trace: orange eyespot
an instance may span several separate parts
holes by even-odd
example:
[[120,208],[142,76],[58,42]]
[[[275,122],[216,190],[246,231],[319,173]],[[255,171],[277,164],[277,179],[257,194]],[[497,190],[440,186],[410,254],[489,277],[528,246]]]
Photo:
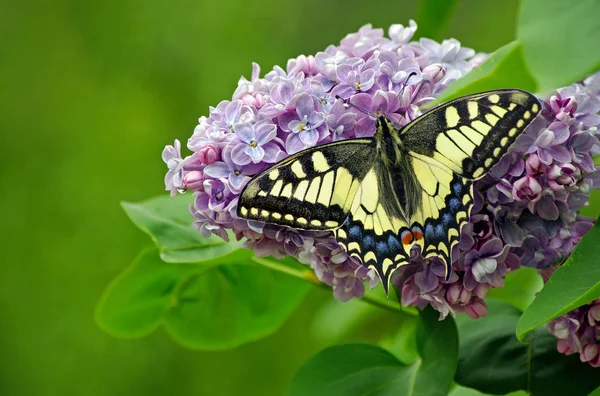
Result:
[[412,231],[412,235],[414,236],[415,240],[419,240],[423,238],[423,235],[420,229],[418,228],[413,228]]
[[409,245],[413,240],[413,235],[410,231],[406,231],[401,234],[402,243],[405,245]]

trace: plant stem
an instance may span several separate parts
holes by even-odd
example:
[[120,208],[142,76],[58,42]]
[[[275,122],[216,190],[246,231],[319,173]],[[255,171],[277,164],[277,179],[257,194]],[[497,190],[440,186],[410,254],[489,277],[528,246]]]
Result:
[[[291,276],[300,279],[310,282],[323,289],[331,291],[331,287],[328,285],[320,281],[311,270],[302,270],[291,267],[274,260],[252,257],[251,260],[256,263],[265,267]],[[414,316],[418,315],[417,311],[411,308],[403,308],[401,305],[389,304],[388,300],[380,298],[374,295],[366,294],[360,300],[380,308],[396,313],[400,312]]]

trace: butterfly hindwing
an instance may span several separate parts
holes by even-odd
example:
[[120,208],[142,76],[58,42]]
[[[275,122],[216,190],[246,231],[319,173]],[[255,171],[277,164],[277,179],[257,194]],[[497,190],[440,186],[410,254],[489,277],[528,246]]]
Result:
[[374,269],[378,274],[387,293],[390,275],[398,267],[410,263],[410,247],[412,246],[413,238],[410,230],[400,211],[393,204],[396,198],[390,184],[386,168],[380,164],[375,164],[362,181],[354,197],[348,217],[342,227],[336,230],[336,239],[346,250],[350,256],[360,259],[365,267]]
[[485,92],[461,97],[433,109],[404,127],[400,135],[401,140],[411,156],[426,161],[434,160],[444,165],[456,173],[468,179],[477,179],[483,176],[506,152],[520,134],[533,120],[541,109],[541,104],[532,94],[516,89],[507,89]]
[[[336,238],[346,249],[351,256],[359,258],[367,268],[372,268],[377,272],[386,291],[392,274],[397,268],[410,263],[410,251],[415,244],[420,246],[424,258],[440,256],[446,264],[446,276],[450,276],[452,257],[452,248],[460,241],[460,229],[468,221],[473,201],[472,182],[457,175],[442,165],[412,158],[412,169],[415,173],[420,186],[421,196],[417,208],[407,221],[402,215],[385,204],[386,200],[402,201],[404,197],[399,197],[386,182],[386,167],[376,166],[363,180],[355,196],[348,218],[342,227],[336,230]],[[407,179],[394,182],[408,184]]]
[[279,224],[302,229],[324,230],[337,228],[343,224],[347,217],[355,194],[360,184],[373,165],[376,155],[374,140],[366,138],[342,141],[308,149],[291,156],[267,169],[252,179],[242,192],[238,206],[238,215],[243,218]]
[[422,228],[424,237],[421,246],[422,256],[426,258],[438,256],[443,258],[446,264],[446,276],[449,276],[452,259],[452,249],[460,240],[460,231],[463,225],[468,222],[473,202],[473,182],[460,176],[441,165],[413,158],[413,166],[422,189],[422,198],[420,210],[414,213],[411,220]]

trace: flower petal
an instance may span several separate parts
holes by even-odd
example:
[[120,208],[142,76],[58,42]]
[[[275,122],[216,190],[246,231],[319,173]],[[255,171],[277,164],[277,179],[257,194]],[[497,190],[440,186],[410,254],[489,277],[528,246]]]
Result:
[[238,165],[245,165],[251,162],[251,158],[246,154],[246,147],[248,147],[248,145],[244,144],[237,144],[232,148],[231,153],[231,158],[234,163]]
[[213,163],[209,165],[204,168],[204,173],[209,176],[215,178],[227,178],[231,172],[230,167],[224,162],[219,161]]
[[249,123],[241,123],[236,125],[235,132],[236,136],[242,141],[249,144],[256,139],[256,136],[253,125]]

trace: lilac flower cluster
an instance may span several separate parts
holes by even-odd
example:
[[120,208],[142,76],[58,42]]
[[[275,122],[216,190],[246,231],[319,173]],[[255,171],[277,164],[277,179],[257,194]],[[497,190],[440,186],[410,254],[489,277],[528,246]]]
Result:
[[[363,297],[366,282],[373,288],[379,281],[376,274],[349,257],[330,232],[301,231],[240,219],[236,215],[239,194],[251,177],[279,160],[312,146],[350,138],[372,136],[375,131],[375,119],[346,105],[347,101],[376,115],[385,115],[399,128],[421,115],[420,106],[432,100],[451,83],[469,72],[487,58],[451,39],[440,43],[427,39],[411,41],[417,27],[411,20],[409,26],[392,25],[386,38],[382,29],[373,29],[369,24],[314,56],[301,56],[288,62],[286,69],[276,66],[261,79],[259,66],[254,63],[251,80],[241,78],[231,100],[225,100],[210,109],[210,117],[202,117],[187,145],[193,154],[182,159],[179,142],[165,148],[163,159],[169,168],[164,182],[173,195],[186,189],[194,192],[195,202],[191,209],[195,226],[203,235],[216,234],[227,240],[229,229],[259,256],[293,256],[312,267],[320,280],[332,286],[335,297],[342,301]],[[590,189],[600,185],[592,159],[600,146],[597,133],[600,85],[598,76],[559,90],[545,100],[542,114],[517,141],[509,153],[482,179],[476,182],[475,202],[470,223],[463,228],[460,242],[454,253],[453,274],[447,283],[444,279],[444,265],[437,259],[424,260],[416,249],[412,253],[412,263],[396,271],[393,283],[401,290],[403,304],[421,307],[431,304],[443,316],[463,312],[474,318],[486,315],[487,307],[483,300],[489,287],[502,287],[506,273],[522,265],[543,269],[559,262],[592,226],[592,221],[578,216],[577,212],[587,201]]]
[[590,303],[566,314],[550,322],[549,327],[550,332],[558,339],[557,349],[561,353],[568,355],[579,353],[581,362],[587,362],[594,367],[600,367],[600,299],[596,299]]
[[[231,230],[260,256],[282,257],[291,255],[312,266],[319,279],[333,287],[334,295],[341,301],[363,296],[366,282],[373,288],[379,281],[375,273],[366,269],[356,259],[349,258],[330,232],[300,231],[239,219],[236,215],[239,194],[252,176],[279,160],[312,146],[350,138],[372,136],[375,131],[375,119],[347,105],[344,100],[377,115],[385,115],[399,127],[406,124],[421,114],[419,106],[433,99],[449,84],[467,73],[484,59],[452,38],[441,43],[426,39],[410,41],[417,27],[413,20],[408,26],[392,25],[386,38],[383,31],[367,25],[342,40],[339,46],[331,46],[314,56],[301,56],[288,62],[286,70],[276,66],[261,79],[259,66],[254,64],[251,80],[241,78],[231,100],[225,100],[210,109],[210,117],[202,117],[187,145],[193,154],[182,159],[179,142],[165,148],[163,158],[169,168],[164,182],[172,195],[188,190],[194,191],[195,201],[191,211],[195,219],[194,225],[203,235],[216,234],[227,240],[227,230]],[[410,73],[414,73],[400,96],[399,93]]]

